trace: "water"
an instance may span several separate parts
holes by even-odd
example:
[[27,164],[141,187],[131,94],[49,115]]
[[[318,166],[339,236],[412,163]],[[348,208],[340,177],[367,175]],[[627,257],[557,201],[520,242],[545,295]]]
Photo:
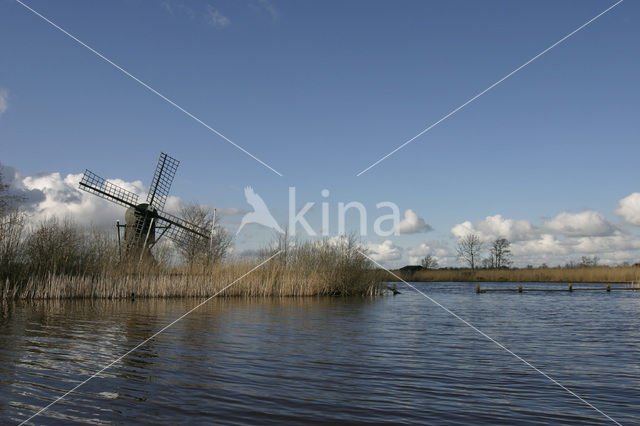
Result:
[[[37,417],[33,423],[190,423],[261,424],[304,423],[567,424],[608,424],[607,419],[422,296],[399,284],[402,295],[377,298],[214,299]],[[640,292],[509,293],[475,294],[473,283],[417,283],[416,286],[624,425],[637,423],[640,417]],[[194,300],[87,301],[41,301],[0,305],[0,423],[19,423],[198,303]]]

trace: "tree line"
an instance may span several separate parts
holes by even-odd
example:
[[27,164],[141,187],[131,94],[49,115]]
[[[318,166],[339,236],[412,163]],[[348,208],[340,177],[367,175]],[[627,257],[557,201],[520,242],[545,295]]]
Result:
[[[509,268],[513,263],[512,259],[511,244],[508,239],[500,237],[488,243],[483,242],[477,234],[468,234],[458,239],[456,250],[457,259],[466,264],[469,268],[474,269],[481,267],[487,269],[492,269]],[[421,260],[421,266],[425,269],[438,269],[438,264],[437,260],[433,255],[429,254]],[[488,245],[488,252],[484,258],[483,255]]]

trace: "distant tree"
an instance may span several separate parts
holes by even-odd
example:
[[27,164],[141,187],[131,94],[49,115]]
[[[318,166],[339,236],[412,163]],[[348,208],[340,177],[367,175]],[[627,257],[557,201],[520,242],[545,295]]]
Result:
[[17,206],[22,199],[18,196],[12,195],[9,191],[9,184],[4,183],[4,178],[2,172],[2,164],[0,164],[0,217],[4,217],[4,216],[14,212],[17,210]]
[[598,265],[600,259],[596,256],[595,255],[591,257],[587,256],[582,256],[579,266],[584,267],[593,267]]
[[484,258],[482,261],[482,267],[485,269],[491,269],[495,268],[494,263],[493,257],[489,256],[491,257]]
[[510,247],[511,243],[505,238],[496,238],[491,244],[489,251],[489,257],[492,268],[503,268],[508,267],[512,264]]
[[[231,238],[226,230],[220,224],[217,217],[215,227],[211,235],[211,240],[207,240],[202,238],[189,238],[176,246],[185,261],[190,264],[197,263],[215,263],[221,261],[226,255],[231,245]],[[183,204],[180,209],[180,216],[185,220],[210,232],[213,224],[213,210],[206,207],[195,203]]]
[[482,242],[477,234],[467,234],[458,240],[456,251],[458,260],[467,263],[471,269],[475,269],[478,261],[480,257],[483,246]]
[[421,266],[425,269],[437,269],[439,265],[436,259],[433,255],[429,254],[428,253],[421,261]]
[[4,183],[2,172],[2,166],[0,163],[0,276],[1,280],[19,262],[22,237],[26,224],[26,218],[25,213],[19,208],[21,197],[11,195],[9,192],[9,185]]
[[571,260],[567,262],[564,267],[567,268],[576,268],[580,266],[576,261],[572,260]]

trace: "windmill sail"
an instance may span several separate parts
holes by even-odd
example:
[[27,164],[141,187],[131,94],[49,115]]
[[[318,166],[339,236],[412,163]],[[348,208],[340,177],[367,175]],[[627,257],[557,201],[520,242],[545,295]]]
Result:
[[162,152],[159,158],[150,187],[147,199],[150,208],[157,209],[158,211],[163,210],[173,180],[179,163],[179,161]]
[[126,207],[134,207],[137,205],[138,195],[108,181],[92,172],[87,169],[82,178],[80,184],[80,188],[87,192],[92,193],[106,199]]
[[208,230],[202,228],[178,217],[165,212],[160,212],[157,217],[157,226],[159,227],[165,228],[161,234],[179,244],[186,244],[194,238],[202,238],[207,240],[209,239]]

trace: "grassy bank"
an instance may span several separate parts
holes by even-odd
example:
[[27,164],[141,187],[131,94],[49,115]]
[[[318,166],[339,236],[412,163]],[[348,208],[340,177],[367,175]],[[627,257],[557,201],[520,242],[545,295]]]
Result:
[[[299,243],[281,239],[254,259],[242,259],[175,264],[175,255],[170,246],[158,247],[155,254],[156,261],[139,264],[137,258],[125,263],[119,260],[117,244],[106,235],[80,228],[68,222],[49,221],[23,236],[20,232],[0,235],[0,299],[130,298],[132,294],[137,298],[156,297],[207,297],[215,294],[233,282],[239,280],[219,296],[257,297],[374,295],[382,293],[380,282],[381,274],[374,270],[370,261],[358,251],[355,239],[345,239],[340,245],[327,241]],[[251,272],[259,264],[279,251],[277,256]]]
[[[640,267],[629,266],[625,267],[614,267],[600,266],[598,267],[553,268],[517,269],[438,269],[417,271],[413,274],[395,271],[393,272],[407,281],[432,282],[551,282],[574,283],[623,283],[638,282],[640,278]],[[398,280],[389,274],[388,280]]]

